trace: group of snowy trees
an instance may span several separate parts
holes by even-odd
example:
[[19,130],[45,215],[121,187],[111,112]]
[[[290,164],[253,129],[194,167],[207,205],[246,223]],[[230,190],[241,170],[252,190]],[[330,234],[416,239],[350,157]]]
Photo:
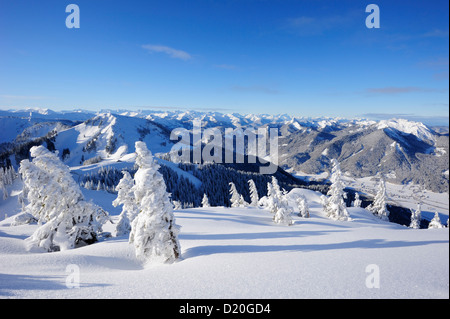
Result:
[[2,192],[2,196],[3,200],[7,199],[9,195],[6,187],[7,185],[11,185],[13,183],[14,179],[16,179],[17,175],[13,167],[9,166],[4,168],[0,166],[0,191]]
[[[50,252],[74,248],[96,242],[103,235],[102,228],[103,224],[110,219],[108,213],[98,206],[85,200],[79,185],[74,181],[68,167],[60,161],[58,156],[42,146],[33,146],[30,151],[32,160],[26,159],[22,160],[19,170],[24,184],[22,195],[23,213],[16,218],[16,223],[35,221],[40,227],[26,240],[30,248],[37,247]],[[179,175],[170,169],[166,170],[161,168],[143,142],[136,142],[136,164],[132,172],[125,170],[120,173],[121,178],[115,186],[119,175],[117,170],[103,169],[99,172],[104,178],[96,180],[99,186],[106,183],[117,192],[117,197],[112,203],[115,207],[121,205],[122,209],[116,227],[116,236],[129,236],[129,243],[134,245],[137,258],[144,262],[159,261],[171,264],[180,257],[181,251],[178,236],[180,228],[175,222],[173,211],[174,207],[181,208],[181,203],[170,198],[163,172],[169,177],[169,182],[178,180],[171,174]],[[267,176],[254,175],[245,182],[248,203],[233,181],[228,180],[227,199],[230,207],[263,207],[271,212],[275,223],[285,225],[293,225],[292,214],[294,210],[288,199],[288,192],[280,187],[279,180],[272,175],[269,182]],[[342,221],[351,219],[345,204],[346,195],[339,163],[332,159],[331,185],[326,196],[321,197],[324,211],[329,218]],[[381,178],[379,184],[379,189],[372,204],[366,208],[384,221],[389,219],[385,181]],[[16,175],[13,168],[5,169],[1,168],[0,173],[0,187],[5,198],[5,185],[11,184]],[[310,217],[307,199],[302,195],[295,199],[300,217]],[[421,210],[420,205],[417,210],[412,212],[410,228],[420,228]],[[429,228],[442,228],[438,213],[430,223]],[[202,207],[211,207],[209,195],[204,191],[201,201]],[[262,181],[266,181],[266,195],[260,198]],[[357,193],[353,205],[357,207],[361,206],[361,201]],[[84,185],[94,182],[92,178],[83,181]],[[196,194],[193,185],[186,190]],[[232,177],[240,176],[229,173]]]
[[255,183],[252,179],[248,181],[251,202],[247,203],[241,194],[239,194],[234,183],[230,181],[230,197],[231,207],[245,207],[249,206],[258,207],[263,207],[269,210],[273,215],[273,221],[278,224],[289,225],[293,225],[292,214],[293,210],[291,206],[289,205],[286,190],[282,191],[276,178],[273,175],[271,181],[267,183],[267,195],[259,199],[258,191]]
[[[411,222],[409,226],[409,227],[413,229],[420,229],[421,227],[421,222],[422,218],[421,217],[422,213],[421,204],[418,204],[417,208],[418,209],[414,210],[411,209]],[[438,212],[435,212],[435,214],[433,218],[430,222],[428,226],[429,229],[441,228],[445,228],[445,227],[442,223]],[[447,220],[447,227],[449,227],[449,220]]]
[[[37,222],[39,227],[26,241],[30,249],[35,248],[41,248],[49,252],[75,248],[96,242],[103,233],[101,228],[105,222],[110,220],[108,213],[98,206],[85,200],[79,186],[73,179],[67,166],[61,162],[59,157],[41,145],[30,148],[31,160],[26,159],[21,162],[19,170],[24,184],[23,193],[23,213],[17,216],[14,224]],[[179,227],[175,223],[172,204],[162,175],[158,171],[159,167],[144,142],[136,142],[136,163],[137,169],[133,179],[128,172],[124,172],[120,181],[117,186],[117,197],[113,202],[114,206],[122,205],[122,211],[116,226],[117,236],[129,235],[129,242],[135,246],[136,257],[145,263],[152,261],[173,262],[180,257],[181,252],[178,240]]]
[[273,214],[273,221],[278,224],[289,225],[287,226],[293,225],[293,221],[291,215],[293,211],[292,207],[288,204],[287,193],[285,190],[282,191],[278,183],[278,180],[272,175],[272,182],[267,184],[268,191],[267,192],[267,199],[262,201],[265,205],[268,210]]
[[181,253],[180,245],[178,240],[179,226],[175,224],[173,209],[162,174],[158,171],[159,167],[144,142],[136,142],[136,164],[138,168],[133,180],[129,173],[125,172],[117,187],[118,195],[113,205],[122,205],[122,211],[116,229],[118,236],[129,234],[129,242],[135,246],[136,257],[144,263],[156,261],[171,263],[180,257]]

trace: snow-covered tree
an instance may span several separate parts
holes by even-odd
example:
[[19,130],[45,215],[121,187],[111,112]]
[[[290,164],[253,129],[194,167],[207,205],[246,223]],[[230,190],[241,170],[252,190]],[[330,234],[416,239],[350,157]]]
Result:
[[441,222],[438,212],[435,212],[435,214],[434,218],[430,221],[428,229],[436,228],[444,228],[444,227]]
[[209,199],[208,198],[206,194],[206,192],[203,196],[202,201],[202,207],[206,208],[209,207],[210,207]]
[[298,217],[308,218],[310,217],[309,208],[309,206],[305,197],[302,195],[303,196],[299,196],[296,200],[296,201],[299,211]]
[[249,205],[250,204],[246,202],[243,196],[244,195],[240,195],[239,202],[239,207],[248,207]]
[[176,210],[182,209],[182,203],[179,201],[172,200],[174,201],[172,201],[173,205],[173,209]]
[[4,181],[0,179],[0,191],[2,191],[3,195],[3,200],[6,200],[7,199],[9,195],[5,185]]
[[136,257],[144,263],[154,262],[160,262],[171,263],[175,261],[180,257],[181,253],[180,245],[178,240],[179,226],[175,224],[175,219],[173,213],[173,207],[169,197],[163,177],[158,171],[159,167],[144,142],[138,141],[135,143],[136,155],[136,164],[138,169],[134,177],[135,184],[133,187],[134,194],[139,213],[133,221],[129,241],[135,247]]
[[17,175],[13,167],[12,166],[8,167],[4,167],[6,168],[0,167],[0,184],[3,183],[3,185],[11,185],[16,177],[17,177]]
[[25,213],[31,214],[41,225],[27,241],[29,248],[38,247],[50,251],[55,251],[69,249],[95,242],[98,235],[102,230],[102,225],[110,218],[104,210],[92,203],[85,201],[80,189],[71,176],[69,168],[60,161],[58,157],[42,146],[34,146],[30,151],[33,161],[25,160],[21,161],[20,170],[27,193],[28,205],[25,206]]
[[332,162],[332,173],[330,179],[332,183],[328,192],[328,197],[322,197],[322,203],[327,217],[335,220],[339,220],[343,221],[347,220],[351,220],[345,204],[344,199],[346,195],[344,191],[344,186],[341,177],[341,173],[340,166],[337,160],[333,159]]
[[420,228],[421,216],[421,206],[419,203],[416,211],[415,211],[411,209],[411,222],[409,227],[414,229],[418,229]]
[[353,202],[353,207],[361,207],[362,203],[362,200],[360,198],[359,193],[355,193],[355,200]]
[[131,228],[131,223],[139,212],[136,203],[133,190],[134,182],[131,176],[128,171],[123,171],[123,176],[116,187],[117,193],[117,197],[112,203],[114,207],[121,205],[123,205],[119,220],[116,226],[116,236],[121,236],[130,234]]
[[280,188],[277,179],[272,175],[272,182],[268,184],[268,207],[273,214],[273,221],[278,224],[289,225],[287,226],[293,225],[293,221],[291,215],[293,211],[291,206],[289,204],[287,198]]
[[255,182],[254,183],[253,179],[251,179],[248,181],[250,194],[251,201],[250,206],[252,206],[257,207],[258,205],[259,197]]
[[387,221],[389,221],[389,211],[388,211],[386,202],[387,200],[386,185],[384,180],[381,176],[379,183],[379,187],[373,203],[366,208],[381,219]]
[[229,192],[231,196],[230,200],[231,204],[231,207],[240,207],[241,203],[241,196],[238,192],[234,183],[232,182],[229,183],[230,187],[230,191]]

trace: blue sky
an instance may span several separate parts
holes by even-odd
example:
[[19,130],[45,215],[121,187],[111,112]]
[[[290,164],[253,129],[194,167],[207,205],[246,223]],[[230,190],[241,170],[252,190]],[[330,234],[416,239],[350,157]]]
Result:
[[[44,107],[59,110],[79,108],[94,110],[105,108],[150,109],[189,109],[222,112],[288,114],[299,116],[328,116],[381,118],[402,117],[433,122],[448,122],[449,34],[449,1],[433,0],[388,1],[332,0],[168,0],[160,1],[70,0],[12,1],[0,0],[0,108]],[[80,7],[80,29],[68,29],[65,24],[66,16],[65,8],[72,2]],[[365,24],[366,16],[365,8],[372,2],[380,7],[380,29],[368,29]]]

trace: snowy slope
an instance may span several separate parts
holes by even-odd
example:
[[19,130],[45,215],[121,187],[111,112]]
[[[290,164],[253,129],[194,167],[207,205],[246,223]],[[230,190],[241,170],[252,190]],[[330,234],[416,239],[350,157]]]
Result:
[[[317,193],[306,190],[293,190],[290,195],[292,199],[301,194],[307,197],[311,210],[311,219],[304,219],[294,216],[295,224],[289,227],[274,224],[268,211],[256,208],[201,208],[175,211],[177,224],[182,225],[180,238],[183,259],[172,265],[154,265],[144,268],[136,261],[133,249],[124,237],[108,239],[92,245],[72,250],[52,253],[30,253],[25,250],[23,240],[36,229],[37,225],[11,226],[12,217],[0,222],[0,298],[267,298],[271,299],[284,298],[449,298],[449,240],[448,229],[428,230],[414,230],[378,220],[364,209],[349,208],[353,222],[342,222],[332,221],[323,217]],[[108,203],[114,199],[113,195],[101,192],[88,191],[87,197],[109,209]],[[379,268],[380,288],[367,288],[366,281],[371,274],[369,264]],[[66,284],[74,264],[80,272],[80,288],[68,289]],[[115,221],[120,209],[110,210]],[[112,231],[115,227],[109,223],[104,229]]]
[[[136,140],[144,140],[153,153],[169,151],[174,142],[169,140],[169,133],[175,128],[183,127],[187,129],[192,129],[194,119],[201,119],[204,128],[257,128],[269,126],[279,128],[279,165],[285,169],[291,169],[309,174],[320,174],[328,171],[330,159],[334,158],[339,160],[344,171],[357,178],[374,176],[378,173],[383,173],[390,182],[398,184],[415,183],[435,192],[448,192],[448,169],[449,139],[448,134],[439,134],[422,123],[401,119],[395,119],[380,121],[321,117],[317,118],[305,118],[286,115],[249,114],[185,111],[154,111],[104,110],[99,113],[80,111],[55,112],[47,109],[28,110],[0,111],[0,124],[10,128],[4,137],[0,136],[0,142],[10,142],[33,122],[46,122],[66,120],[74,122],[84,120],[84,123],[58,134],[56,145],[61,155],[63,150],[70,150],[70,156],[64,160],[70,166],[77,166],[86,160],[119,160],[125,155],[133,152],[133,145]],[[39,135],[40,130],[34,128],[31,136]]]
[[111,160],[115,161],[120,160],[126,155],[134,153],[134,142],[140,140],[144,141],[153,153],[166,152],[170,150],[172,143],[169,139],[169,133],[164,129],[145,119],[113,115],[110,113],[102,113],[78,125],[59,133],[56,138],[55,146],[61,155],[64,149],[68,149],[71,153],[65,160],[65,164],[72,166],[78,166],[87,160],[96,158],[99,160]]

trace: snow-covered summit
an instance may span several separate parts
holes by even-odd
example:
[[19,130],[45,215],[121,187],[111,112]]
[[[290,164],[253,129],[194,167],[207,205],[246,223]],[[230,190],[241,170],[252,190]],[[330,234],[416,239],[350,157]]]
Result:
[[397,130],[406,134],[410,134],[415,135],[419,139],[426,142],[433,142],[436,140],[435,133],[428,127],[424,124],[419,122],[412,121],[404,119],[393,119],[389,120],[384,120],[380,121],[377,125],[378,129],[393,128]]

